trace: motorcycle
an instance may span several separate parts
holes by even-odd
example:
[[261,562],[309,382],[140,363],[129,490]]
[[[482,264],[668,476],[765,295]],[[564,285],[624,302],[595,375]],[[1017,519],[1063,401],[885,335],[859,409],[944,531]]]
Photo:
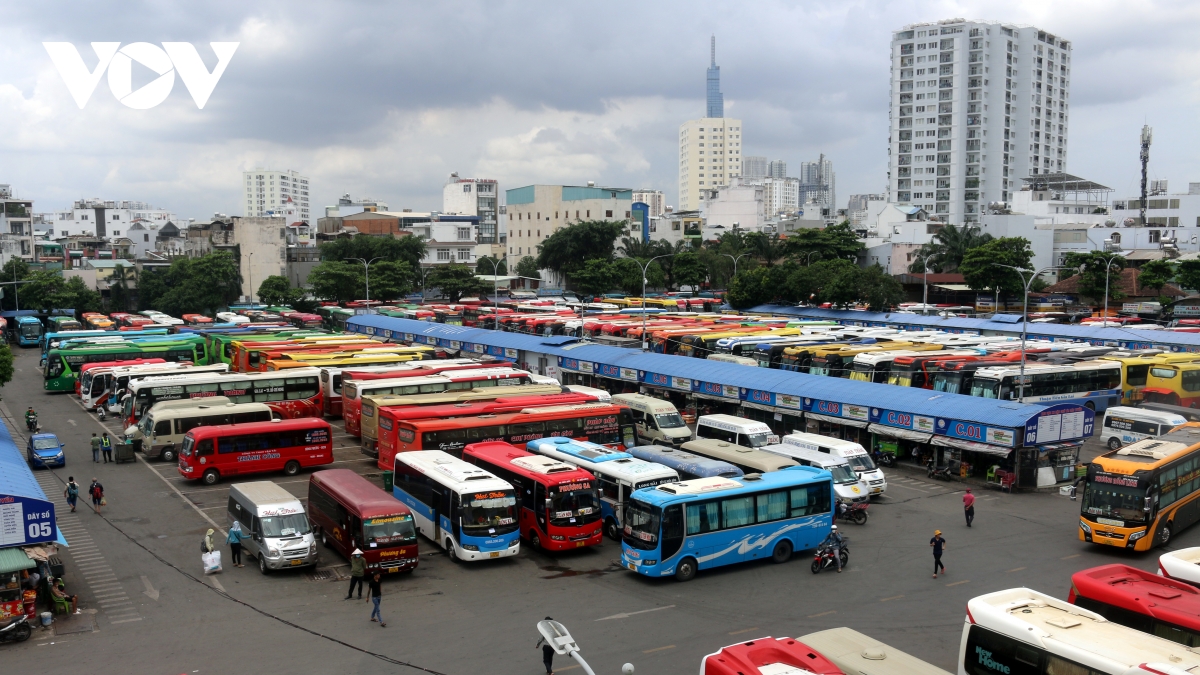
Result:
[[[823,545],[817,549],[814,559],[810,567],[813,574],[817,574],[823,570],[830,567],[837,568],[837,561],[834,556],[833,546],[829,545]],[[843,542],[839,549],[837,554],[841,560],[841,567],[844,568],[848,565],[848,538],[843,537]]]
[[6,624],[0,627],[0,642],[22,642],[28,640],[32,633],[32,629],[25,615],[21,614],[13,618]]
[[940,480],[950,481],[951,477],[950,466],[934,466],[932,458],[927,465],[927,477],[928,477]]
[[869,504],[865,502],[848,504],[843,502],[839,502],[837,514],[838,519],[843,520],[851,521],[858,525],[864,525],[868,519],[868,508]]
[[33,432],[37,430],[38,426],[37,415],[33,414],[26,417],[27,427],[28,431]]
[[884,467],[892,467],[895,461],[895,455],[889,452],[885,452],[878,450],[874,450],[874,459],[877,464]]

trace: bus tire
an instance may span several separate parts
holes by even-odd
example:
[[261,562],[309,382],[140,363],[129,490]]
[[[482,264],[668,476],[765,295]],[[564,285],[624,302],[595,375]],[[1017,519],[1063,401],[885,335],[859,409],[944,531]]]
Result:
[[1157,545],[1164,546],[1171,540],[1172,534],[1171,523],[1167,523],[1160,531],[1159,533]]
[[448,556],[453,563],[457,564],[461,562],[461,561],[456,552],[453,544],[451,540],[447,539],[445,542],[445,546]]
[[619,535],[615,520],[611,519],[606,520],[604,526],[604,534],[614,541],[619,540]]
[[285,475],[290,476],[294,476],[299,473],[300,468],[300,464],[294,460],[289,460],[285,465],[283,470]]
[[542,549],[542,543],[539,536],[536,531],[531,530],[529,536],[530,542],[533,547],[537,549]]
[[789,540],[784,539],[776,544],[772,554],[772,561],[777,564],[785,563],[791,559],[793,551],[793,546]]
[[271,571],[269,567],[267,566],[265,558],[265,553],[261,552],[257,555],[258,559],[258,564],[259,570],[262,575],[269,575]]
[[1095,410],[1095,403],[1090,401],[1086,403],[1084,407],[1088,408],[1094,412]]
[[207,469],[202,475],[202,482],[207,485],[214,485],[218,483],[220,479],[219,472],[215,469]]
[[319,535],[321,543],[325,548],[330,548],[326,532],[322,528],[319,532]]
[[683,582],[689,581],[695,577],[697,565],[695,559],[689,557],[681,559],[676,569],[675,577],[678,581]]
[[1122,442],[1119,438],[1114,436],[1108,440],[1107,445],[1110,450],[1118,450],[1122,446]]

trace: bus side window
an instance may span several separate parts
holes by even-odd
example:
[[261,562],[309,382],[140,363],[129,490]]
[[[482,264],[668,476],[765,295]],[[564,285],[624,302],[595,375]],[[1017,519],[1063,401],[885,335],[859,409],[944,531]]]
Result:
[[167,436],[171,434],[171,429],[172,427],[171,420],[164,420],[155,423],[153,434]]
[[196,455],[197,457],[210,456],[213,454],[213,443],[212,439],[204,439],[197,444]]
[[606,476],[598,475],[597,480],[600,490],[602,498],[614,501],[618,500],[618,485]]
[[534,505],[534,511],[537,517],[538,523],[545,528],[545,522],[547,507],[545,503],[546,497],[546,493],[544,485],[539,482],[535,482]]

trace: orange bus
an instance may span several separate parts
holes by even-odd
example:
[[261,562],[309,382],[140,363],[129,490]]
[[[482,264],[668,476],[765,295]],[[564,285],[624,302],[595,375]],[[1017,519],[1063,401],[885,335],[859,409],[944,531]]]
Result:
[[336,337],[314,336],[310,338],[293,339],[276,341],[245,341],[237,340],[232,342],[231,367],[238,372],[259,371],[266,360],[277,358],[284,353],[295,352],[330,352],[384,345],[384,343],[365,337]]

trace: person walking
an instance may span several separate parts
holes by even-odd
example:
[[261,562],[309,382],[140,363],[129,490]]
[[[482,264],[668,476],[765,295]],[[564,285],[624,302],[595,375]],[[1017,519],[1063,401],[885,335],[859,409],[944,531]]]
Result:
[[352,554],[350,569],[351,578],[349,590],[345,599],[350,599],[354,593],[356,585],[358,590],[358,599],[362,598],[363,581],[365,576],[365,561],[363,553],[360,549],[356,548]]
[[241,542],[243,534],[240,522],[235,520],[230,527],[227,538],[227,543],[229,544],[231,552],[231,564],[237,567],[243,567],[241,560]]
[[975,515],[974,507],[975,499],[971,489],[966,489],[966,490],[963,496],[963,503],[967,527],[972,527],[972,523]]
[[104,463],[109,463],[112,459],[112,441],[107,432],[103,432],[100,445],[102,450]]
[[383,621],[380,609],[380,605],[382,592],[381,587],[381,576],[379,572],[375,572],[368,582],[368,601],[373,603],[373,608],[370,621],[374,622],[378,621],[381,627],[386,627],[386,623]]
[[202,541],[202,553],[210,553],[216,550],[216,547],[214,539],[215,530],[209,527]]
[[75,482],[73,476],[69,476],[68,482],[64,491],[64,495],[71,508],[71,512],[76,512],[77,499],[79,491],[79,487]]
[[100,458],[101,440],[94,431],[91,440],[91,445],[93,457],[93,461],[96,463],[100,463]]
[[[548,642],[544,636],[538,640],[534,648],[541,647],[543,654],[543,661],[546,671],[546,675],[554,675],[552,670],[553,658],[555,653],[552,646]],[[548,615],[545,619],[547,621],[553,621]]]
[[935,530],[934,536],[929,543],[933,550],[934,562],[935,560],[933,578],[937,579],[939,568],[944,575],[946,572],[945,568],[941,561],[941,557],[946,546],[946,542],[940,530]]
[[94,476],[88,490],[91,497],[95,514],[101,515],[101,507],[105,504],[104,493],[104,488]]

